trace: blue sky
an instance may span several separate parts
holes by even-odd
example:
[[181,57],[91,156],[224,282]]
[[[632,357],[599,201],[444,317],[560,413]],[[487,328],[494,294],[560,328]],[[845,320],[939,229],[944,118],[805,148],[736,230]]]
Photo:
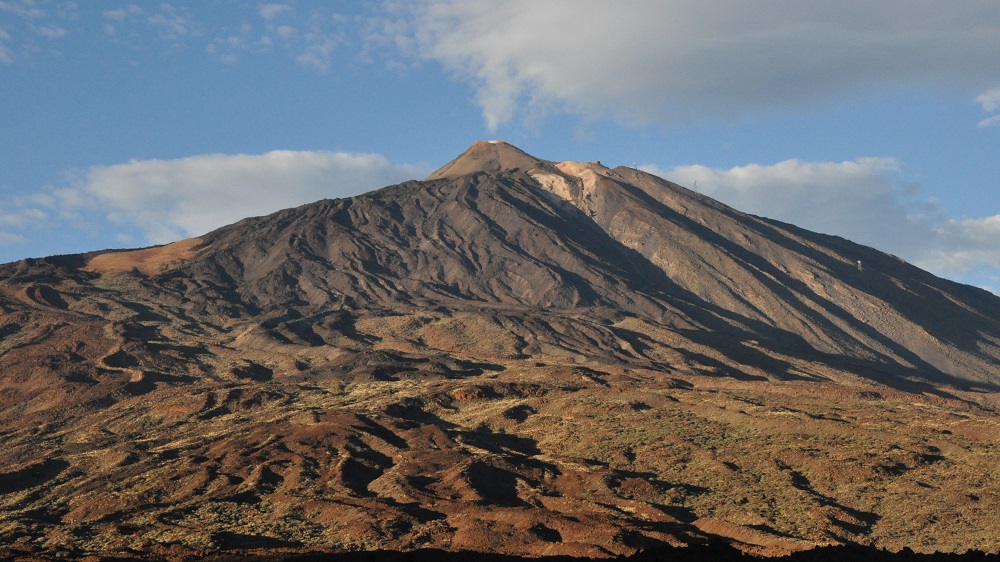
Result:
[[907,0],[855,1],[622,1],[561,0],[365,2],[240,2],[225,0],[170,2],[0,0],[0,260],[160,243],[201,234],[235,220],[329,197],[343,197],[430,173],[477,140],[502,138],[541,158],[639,166],[740,208],[884,249],[943,276],[995,290],[1000,289],[1000,8],[996,0],[955,2]]

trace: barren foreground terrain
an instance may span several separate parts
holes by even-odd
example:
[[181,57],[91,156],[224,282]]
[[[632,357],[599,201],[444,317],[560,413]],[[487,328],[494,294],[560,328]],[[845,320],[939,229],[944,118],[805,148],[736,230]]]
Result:
[[605,557],[721,540],[747,553],[776,556],[824,545],[851,544],[921,552],[1000,551],[1000,312],[1000,298],[937,278],[875,250],[741,213],[636,170],[537,160],[504,143],[480,143],[431,177],[348,200],[327,201],[258,218],[161,248],[26,260],[0,268],[0,554],[20,557],[95,556],[190,558],[210,555],[433,549],[531,556],[554,555]]

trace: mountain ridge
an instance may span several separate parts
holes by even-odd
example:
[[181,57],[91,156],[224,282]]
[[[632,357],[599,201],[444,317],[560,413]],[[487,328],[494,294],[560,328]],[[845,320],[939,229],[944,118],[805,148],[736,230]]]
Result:
[[[324,212],[333,226],[351,234],[345,243],[370,242],[348,254],[328,255],[333,244],[299,232],[295,238],[270,245],[280,250],[252,257],[255,265],[226,275],[272,275],[289,251],[373,274],[362,279],[344,280],[332,290],[341,295],[351,295],[357,282],[384,299],[423,294],[425,306],[433,306],[436,298],[472,299],[560,308],[609,303],[628,311],[631,305],[612,293],[645,295],[660,290],[698,308],[738,314],[737,323],[764,323],[793,337],[807,335],[817,352],[887,358],[904,366],[996,384],[993,363],[1000,355],[996,343],[1000,328],[982,304],[956,304],[934,294],[959,287],[936,279],[894,258],[866,248],[746,215],[637,170],[578,163],[554,164],[531,157],[507,143],[476,143],[462,155],[429,177],[461,185],[428,196],[429,184],[408,184],[373,194],[375,208],[363,208],[369,200],[351,197],[320,211],[307,205],[277,221],[291,221],[296,213],[305,213],[301,224],[310,225]],[[934,336],[924,337],[919,319],[896,313],[885,302],[904,298],[914,292],[948,310],[931,319],[938,322],[972,312],[977,321],[957,324],[990,328],[993,340],[979,340],[989,350],[985,362],[960,356]],[[399,292],[380,285],[400,251],[406,254],[407,288]],[[598,266],[582,284],[569,281],[597,261],[595,254],[615,260],[612,272]],[[478,172],[511,178],[506,185],[479,187],[474,179],[459,179]],[[332,296],[317,283],[303,291],[306,300],[323,307]],[[448,212],[470,217],[452,233],[436,230]],[[411,236],[448,255],[435,261],[424,259],[423,248],[408,247]],[[499,247],[495,265],[478,261],[482,251],[462,244],[477,240],[481,247]],[[568,253],[546,257],[547,248],[579,233]],[[660,295],[655,305],[646,300],[646,312],[654,317],[659,308],[676,308],[677,303]],[[505,247],[525,248],[527,255],[557,264],[555,270],[517,252],[504,252],[505,237],[518,237]],[[605,279],[615,279],[621,291],[593,291]],[[529,280],[530,292],[518,295],[515,275]],[[490,208],[465,209],[467,201],[488,199]],[[351,221],[382,231],[360,236]],[[629,279],[656,280],[659,288],[635,286]],[[421,207],[404,209],[391,207],[404,198]],[[539,188],[559,199],[546,201],[535,196]],[[385,245],[371,241],[386,232],[392,236]],[[483,287],[477,276],[504,287]],[[208,235],[205,245],[211,247],[221,235]],[[907,348],[904,339],[919,339],[915,349]],[[412,278],[433,279],[436,284],[414,283]],[[989,295],[976,294],[973,302],[990,301]],[[870,309],[880,309],[888,318],[873,316]],[[905,332],[895,338],[884,336],[895,329]],[[519,209],[530,209],[536,216],[518,215]],[[533,243],[532,236],[545,238],[542,246]],[[509,214],[517,214],[518,224],[509,223]],[[566,202],[585,216],[560,206]],[[480,199],[466,195],[481,188]],[[968,332],[955,339],[976,337]],[[596,247],[588,258],[587,245]]]

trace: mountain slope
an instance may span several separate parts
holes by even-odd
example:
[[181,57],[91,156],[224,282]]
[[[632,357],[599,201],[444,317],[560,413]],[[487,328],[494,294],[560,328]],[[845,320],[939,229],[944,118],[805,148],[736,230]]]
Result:
[[596,164],[565,163],[558,166],[565,176],[537,173],[532,175],[590,217],[621,244],[637,251],[664,272],[674,287],[668,291],[690,301],[708,303],[708,307],[738,315],[737,323],[763,323],[798,336],[819,352],[903,365],[932,376],[935,371],[963,380],[997,383],[998,299],[987,292],[942,280],[886,254],[833,237],[814,234],[787,225],[747,215],[648,174],[626,168],[611,170]]
[[[556,164],[533,158],[504,142],[478,143],[423,182],[404,184],[359,197],[318,203],[233,225],[203,237],[201,250],[185,264],[157,277],[155,283],[207,300],[240,306],[241,316],[291,308],[306,316],[331,308],[431,309],[435,307],[518,306],[566,311],[597,307],[676,327],[717,332],[742,341],[762,341],[790,352],[874,365],[928,381],[970,386],[997,384],[1000,341],[997,298],[983,291],[941,280],[876,250],[745,214],[638,170],[571,162]],[[179,288],[191,279],[203,280],[207,287]]]
[[528,555],[559,554],[607,556],[660,546],[723,539],[750,553],[778,554],[835,542],[924,550],[999,549],[996,400],[1000,373],[1000,299],[987,292],[942,280],[877,250],[744,213],[636,169],[538,159],[500,141],[480,142],[427,178],[347,199],[325,200],[234,224],[195,238],[160,247],[28,260],[0,267],[0,442],[8,453],[0,468],[0,543],[22,555],[150,552],[187,558],[225,550],[287,551],[435,547]]

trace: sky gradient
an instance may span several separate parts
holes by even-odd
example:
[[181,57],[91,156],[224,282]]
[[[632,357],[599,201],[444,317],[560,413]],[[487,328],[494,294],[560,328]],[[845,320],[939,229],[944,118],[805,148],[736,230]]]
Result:
[[886,250],[942,276],[999,291],[1000,287],[1000,6],[994,1],[883,0],[877,3],[796,1],[594,1],[240,2],[225,0],[158,2],[0,0],[0,261],[118,247],[139,247],[202,234],[232,221],[330,197],[349,196],[408,179],[420,179],[477,140],[500,138],[546,160],[600,160],[607,165],[635,165],[742,209]]

